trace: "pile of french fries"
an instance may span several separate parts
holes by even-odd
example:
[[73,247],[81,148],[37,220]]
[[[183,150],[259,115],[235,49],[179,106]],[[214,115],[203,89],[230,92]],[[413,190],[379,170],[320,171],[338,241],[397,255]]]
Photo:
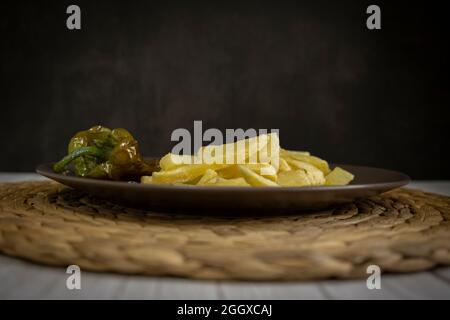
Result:
[[[350,172],[336,166],[332,171],[327,162],[304,151],[291,151],[280,148],[278,136],[275,132],[267,135],[261,135],[233,143],[216,146],[209,146],[203,147],[194,155],[178,155],[170,153],[161,158],[159,164],[161,169],[150,176],[141,176],[141,182],[148,184],[161,184],[209,186],[285,187],[346,185],[352,181],[354,177]],[[214,161],[203,161],[206,155],[210,155]]]

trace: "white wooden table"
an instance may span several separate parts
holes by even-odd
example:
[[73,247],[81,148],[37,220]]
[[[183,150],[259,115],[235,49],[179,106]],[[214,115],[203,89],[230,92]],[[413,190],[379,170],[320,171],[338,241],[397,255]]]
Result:
[[[81,290],[67,290],[66,285],[66,280],[69,275],[65,273],[66,269],[42,266],[5,256],[0,254],[0,299],[450,299],[450,268],[442,268],[427,272],[396,275],[382,275],[381,282],[381,289],[369,290],[366,285],[366,279],[346,281],[334,280],[307,282],[290,282],[286,283],[268,282],[237,282],[197,281],[173,278],[157,278],[88,272],[82,271],[81,280]],[[418,181],[411,183],[410,187],[443,194],[450,195],[450,181]],[[35,174],[17,173],[0,173],[0,182],[10,182],[15,181],[44,179]]]

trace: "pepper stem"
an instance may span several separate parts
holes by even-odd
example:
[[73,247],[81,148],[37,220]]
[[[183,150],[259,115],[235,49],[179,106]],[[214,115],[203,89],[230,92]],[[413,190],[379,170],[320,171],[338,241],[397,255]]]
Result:
[[82,147],[77,149],[63,158],[59,162],[55,163],[53,167],[54,171],[58,173],[64,171],[67,165],[77,158],[84,155],[90,155],[99,158],[104,158],[105,156],[105,152],[98,148],[93,146],[90,146],[86,147]]

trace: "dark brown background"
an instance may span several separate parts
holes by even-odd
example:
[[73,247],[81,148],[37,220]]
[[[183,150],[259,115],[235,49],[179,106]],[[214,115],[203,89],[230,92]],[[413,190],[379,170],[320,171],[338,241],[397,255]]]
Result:
[[[185,127],[192,130],[193,120],[204,120],[204,127],[231,128],[280,128],[281,143],[288,148],[309,150],[331,161],[354,164],[362,164],[401,170],[416,178],[450,179],[446,154],[449,118],[448,39],[446,12],[439,1],[419,5],[396,1],[396,5],[378,2],[382,10],[382,30],[370,31],[365,28],[366,8],[372,2],[354,1],[255,2],[251,1],[234,2],[70,1],[1,1],[1,67],[0,171],[33,170],[38,163],[55,160],[64,154],[67,141],[74,132],[98,123],[113,127],[127,127],[141,142],[143,153],[158,156],[171,148],[170,135],[174,128]],[[70,31],[65,28],[66,7],[73,3],[80,5],[82,12],[82,31]]]

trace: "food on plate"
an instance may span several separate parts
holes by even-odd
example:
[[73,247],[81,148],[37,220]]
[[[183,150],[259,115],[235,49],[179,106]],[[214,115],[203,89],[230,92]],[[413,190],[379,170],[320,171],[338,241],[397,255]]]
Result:
[[138,149],[138,143],[130,133],[126,130],[121,128],[111,129],[101,126],[95,126],[87,130],[79,132],[72,137],[68,146],[68,154],[58,162],[54,164],[54,171],[60,173],[69,171],[69,165],[73,164],[73,172],[78,176],[102,179],[121,180],[132,180],[139,181],[142,176],[151,175],[153,171],[158,170],[158,164],[156,161],[152,162],[145,162]]
[[335,167],[326,177],[325,185],[346,185],[351,181],[354,179],[354,175],[347,171],[339,167]]
[[[160,184],[210,186],[285,187],[347,185],[355,178],[350,172],[338,167],[331,170],[328,163],[324,160],[312,155],[308,152],[287,150],[280,148],[277,134],[271,133],[223,145],[211,145],[200,148],[195,155],[178,155],[169,153],[160,159],[159,164],[160,170],[154,172],[150,175],[143,175],[140,183],[149,184]],[[205,161],[205,155],[210,157]]]
[[148,161],[143,158],[139,152],[138,143],[127,130],[120,128],[112,130],[102,126],[95,126],[87,130],[79,132],[72,137],[68,146],[68,154],[53,166],[53,170],[58,173],[66,173],[73,171],[76,176],[93,178],[129,181],[139,181],[144,184],[190,185],[205,186],[276,187],[296,187],[319,186],[348,185],[354,178],[353,174],[337,166],[331,170],[329,164],[324,160],[304,151],[293,151],[280,148],[278,133],[263,134],[231,143],[219,145],[210,145],[202,147],[193,155],[180,155],[169,153],[159,159]]

